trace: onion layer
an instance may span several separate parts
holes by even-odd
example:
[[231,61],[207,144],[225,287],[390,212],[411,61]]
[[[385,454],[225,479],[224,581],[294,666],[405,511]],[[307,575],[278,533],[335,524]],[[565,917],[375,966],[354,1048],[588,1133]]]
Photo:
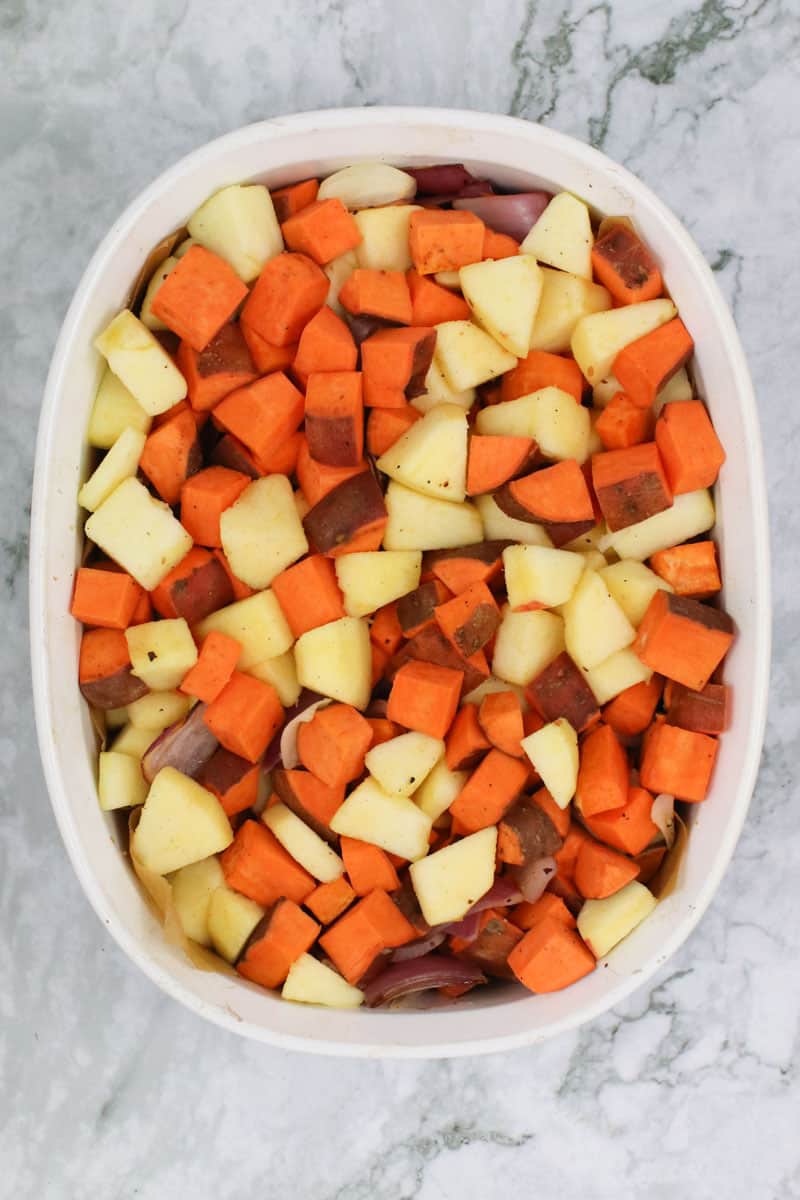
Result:
[[414,993],[447,986],[473,986],[486,982],[486,977],[476,966],[443,955],[430,954],[408,961],[394,963],[374,978],[364,989],[365,1003],[370,1007],[375,1007]]
[[204,716],[207,705],[199,702],[183,720],[172,725],[159,734],[143,754],[141,764],[144,777],[149,784],[162,768],[169,766],[192,778],[197,775],[219,747],[218,740],[205,723]]

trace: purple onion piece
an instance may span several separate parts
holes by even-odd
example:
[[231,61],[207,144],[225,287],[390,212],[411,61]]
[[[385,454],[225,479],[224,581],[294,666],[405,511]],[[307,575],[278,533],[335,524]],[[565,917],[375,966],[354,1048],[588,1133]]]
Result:
[[394,950],[391,955],[391,962],[406,962],[420,957],[438,948],[444,941],[447,935],[444,927],[432,929],[422,937]]
[[524,239],[551,199],[550,194],[543,192],[530,192],[505,195],[486,195],[470,197],[460,197],[453,199],[453,208],[457,210],[466,210],[474,213],[484,221],[486,225],[498,233],[505,234],[520,242]]
[[468,914],[458,922],[454,922],[444,927],[446,934],[465,942],[471,942],[475,940],[480,932],[480,918],[481,914],[479,911],[471,910]]
[[458,163],[453,164],[440,164],[417,168],[407,167],[403,168],[407,173],[413,176],[417,183],[417,196],[456,196],[464,187],[476,181],[463,164]]
[[194,779],[219,747],[218,740],[205,723],[204,716],[207,705],[199,702],[186,718],[168,727],[149,746],[142,757],[142,771],[147,782],[151,783],[156,774],[164,767],[169,766]]
[[511,877],[505,876],[495,880],[493,886],[470,908],[469,913],[479,913],[489,908],[498,908],[509,907],[521,902],[523,896],[517,882]]
[[465,185],[459,192],[457,199],[477,197],[491,196],[495,194],[494,189],[490,181],[485,179],[477,179]]
[[414,993],[447,986],[462,985],[474,986],[486,982],[486,977],[476,966],[444,955],[429,954],[404,962],[395,962],[371,981],[364,990],[365,1002],[370,1007],[375,1007]]
[[303,689],[295,705],[285,710],[284,715],[284,723],[269,745],[262,761],[262,766],[265,771],[270,771],[281,764],[281,738],[286,725],[311,705],[324,698],[320,694],[308,689]]
[[520,867],[512,868],[512,876],[515,880],[525,900],[530,903],[536,902],[542,895],[557,872],[557,864],[555,859],[551,857],[542,857]]

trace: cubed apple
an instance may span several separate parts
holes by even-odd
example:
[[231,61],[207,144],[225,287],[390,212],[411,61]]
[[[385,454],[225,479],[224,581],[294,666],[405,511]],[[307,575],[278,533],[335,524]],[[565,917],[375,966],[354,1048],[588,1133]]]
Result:
[[312,1004],[333,1008],[357,1008],[363,1003],[364,993],[347,982],[327,964],[321,962],[308,953],[304,953],[292,964],[281,992],[282,999],[300,1003]]
[[620,606],[611,594],[603,578],[597,572],[586,569],[583,573],[570,599],[563,607],[566,649],[579,667],[590,670],[619,650],[631,644],[636,635],[635,629]]
[[453,771],[448,767],[444,756],[442,756],[413,795],[414,802],[434,822],[447,811],[465,785],[469,776],[469,771]]
[[209,908],[212,895],[217,889],[224,886],[224,875],[218,858],[213,855],[194,863],[190,864],[177,871],[170,879],[172,890],[172,900],[182,927],[187,937],[202,946],[211,946],[208,922]]
[[172,255],[165,258],[153,273],[149,281],[140,307],[139,318],[151,331],[162,331],[168,328],[152,311],[152,304],[156,294],[164,281],[177,265],[179,261],[178,256]]
[[365,765],[370,774],[386,792],[397,795],[409,796],[421,786],[445,752],[445,745],[443,741],[418,732],[407,732],[380,744],[368,751],[365,760]]
[[110,449],[125,429],[131,428],[147,435],[153,420],[118,377],[106,366],[103,372],[90,415],[87,437],[90,446],[101,449]]
[[543,263],[588,280],[592,278],[591,250],[594,242],[589,211],[585,203],[568,192],[560,192],[550,201],[525,238],[520,248],[522,254],[531,255]]
[[249,898],[225,886],[220,886],[212,892],[208,906],[207,917],[208,936],[215,951],[224,959],[233,964],[239,956],[245,944],[259,922],[265,915],[265,909]]
[[459,393],[497,377],[516,366],[517,358],[499,345],[497,341],[471,321],[459,320],[441,323],[437,327],[437,339],[435,359],[443,372],[450,387]]
[[101,809],[105,811],[135,807],[143,804],[147,795],[148,788],[142,772],[139,760],[132,755],[114,750],[100,752],[98,762],[98,795]]
[[284,708],[292,707],[298,700],[301,688],[297,675],[294,654],[291,649],[281,654],[265,660],[249,667],[247,672],[257,678],[272,685],[275,689]]
[[371,652],[368,623],[364,618],[346,617],[308,631],[299,638],[295,646],[295,657],[298,679],[301,685],[333,699],[349,704],[360,710],[366,709],[371,693]]
[[422,494],[454,502],[464,502],[466,493],[467,445],[468,426],[465,410],[455,405],[441,403],[416,422],[377,461],[378,468],[394,480]]
[[128,755],[139,761],[157,736],[152,730],[138,727],[128,723],[120,732],[113,741],[110,748],[116,753]]
[[504,572],[509,603],[514,610],[535,604],[548,608],[565,603],[572,595],[585,566],[583,555],[572,552],[547,547],[526,545],[514,545],[506,548],[503,552]]
[[322,268],[329,280],[330,286],[326,302],[336,314],[343,318],[347,315],[338,300],[339,293],[346,280],[359,265],[355,252],[350,250],[332,260]]
[[634,560],[621,560],[609,566],[604,566],[599,572],[609,590],[632,624],[637,627],[641,622],[653,595],[658,590],[674,591],[672,586],[641,562]]
[[122,310],[95,340],[94,345],[107,361],[110,367],[148,415],[154,416],[166,411],[185,398],[187,391],[186,381],[167,352],[149,329],[129,310]]
[[172,767],[164,767],[155,776],[143,806],[139,823],[132,837],[132,851],[146,869],[164,875],[224,850],[234,838],[229,820],[217,798],[193,780]]
[[497,827],[491,826],[466,837],[413,863],[410,868],[411,882],[425,920],[432,926],[461,920],[469,910],[491,887],[494,881],[497,843]]
[[531,339],[531,349],[554,353],[563,353],[569,350],[571,338],[578,321],[585,316],[610,309],[612,305],[611,295],[604,287],[576,275],[542,266],[542,292]]
[[558,614],[541,610],[516,612],[506,608],[497,632],[492,667],[494,674],[504,680],[524,687],[565,649],[564,621]]
[[423,495],[393,480],[387,489],[385,501],[389,517],[384,534],[383,543],[386,550],[427,550],[442,549],[472,544],[483,539],[483,527],[478,510],[469,502],[457,503]]
[[439,404],[449,404],[456,405],[468,412],[472,407],[476,398],[476,392],[474,387],[461,390],[456,390],[449,385],[440,365],[434,356],[425,378],[425,390],[423,394],[412,399],[411,405],[424,414]]
[[344,867],[342,860],[320,836],[282,802],[268,807],[262,817],[264,823],[287,852],[311,875],[320,882],[331,882],[343,875]]
[[639,683],[649,681],[653,673],[651,669],[646,666],[632,649],[627,647],[616,652],[589,670],[583,670],[583,674],[599,705],[605,704],[621,692]]
[[634,880],[612,895],[605,898],[585,901],[578,916],[578,932],[597,959],[603,958],[657,907],[657,900],[644,885]]
[[694,398],[694,390],[685,367],[680,369],[658,390],[653,406],[654,415],[658,415],[666,403],[689,401]]
[[187,224],[190,234],[198,243],[227,261],[244,282],[249,283],[259,275],[267,261],[280,253],[285,247],[269,191],[262,185],[242,185],[236,184],[221,189],[196,210]]
[[577,734],[569,722],[563,717],[545,725],[539,730],[523,739],[520,745],[558,806],[563,809],[567,807],[575,794],[579,764],[579,758]]
[[526,712],[530,709],[525,693],[525,688],[521,685],[504,680],[494,675],[490,675],[479,684],[463,696],[463,703],[475,704],[479,706],[485,697],[495,693],[512,691],[516,696],[519,702],[521,711]]
[[91,512],[95,511],[125,479],[136,475],[140,457],[145,444],[146,436],[143,432],[132,428],[127,428],[121,432],[114,444],[107,452],[90,477],[79,490],[78,501],[81,506]]
[[285,616],[275,595],[269,588],[214,612],[196,625],[194,631],[199,644],[213,630],[227,635],[239,642],[241,649],[236,669],[247,672],[258,665],[285,653],[291,649],[294,638]]
[[413,862],[427,855],[432,821],[409,797],[387,793],[375,779],[367,777],[344,801],[332,818],[330,826],[334,833],[358,839],[380,847],[386,851]]
[[492,495],[486,494],[475,497],[474,502],[481,516],[485,538],[492,540],[506,540],[528,545],[551,546],[551,540],[542,526],[510,517],[500,509]]
[[361,162],[347,166],[328,175],[319,185],[318,200],[337,198],[348,208],[356,210],[396,204],[414,197],[417,189],[415,177],[385,162]]
[[128,706],[128,717],[133,727],[149,730],[153,738],[161,731],[186,716],[192,706],[192,698],[174,690],[152,691]]
[[187,622],[182,617],[142,623],[128,628],[125,633],[131,660],[133,674],[142,680],[153,691],[163,691],[176,688],[188,671],[197,662],[198,651]]
[[130,574],[146,591],[152,591],[192,547],[192,539],[167,504],[153,497],[139,479],[129,478],[122,482],[88,519],[85,526],[86,536]]
[[406,272],[412,265],[409,243],[409,223],[412,213],[418,211],[419,205],[394,205],[383,207],[366,208],[357,212],[354,219],[363,238],[355,251],[358,266],[365,269],[400,271]]
[[521,253],[504,259],[488,260],[463,267],[459,271],[461,290],[477,321],[503,348],[518,358],[524,358],[529,352],[531,338],[542,290],[541,271],[534,257],[529,254]]
[[713,527],[715,519],[715,507],[710,492],[704,489],[675,496],[671,507],[643,521],[607,535],[601,544],[601,550],[612,549],[620,559],[643,561],[659,551],[681,544]]
[[555,460],[575,458],[578,462],[584,462],[588,456],[591,436],[591,422],[588,410],[575,402],[574,397],[555,387],[547,387],[525,396],[484,408],[478,414],[476,426],[478,434],[533,437],[544,457]]
[[573,355],[586,379],[591,384],[611,374],[612,365],[617,355],[625,346],[651,332],[675,317],[677,310],[670,299],[656,299],[623,306],[609,311],[592,314],[583,318],[576,324],[570,343]]
[[420,550],[386,550],[357,552],[338,557],[335,562],[337,580],[344,597],[344,606],[348,616],[359,617],[374,613],[377,609],[414,590],[419,585],[422,557]]
[[291,483],[285,475],[276,474],[252,481],[233,504],[222,513],[220,520],[220,533],[223,550],[235,576],[254,589],[267,588],[275,576],[308,552],[308,542],[295,504]]

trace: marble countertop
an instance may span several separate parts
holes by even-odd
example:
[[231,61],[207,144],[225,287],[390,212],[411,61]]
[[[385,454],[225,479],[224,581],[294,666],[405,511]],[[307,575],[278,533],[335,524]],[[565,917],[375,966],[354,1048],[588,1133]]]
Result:
[[[800,831],[793,780],[799,740],[797,447],[800,443],[796,374],[800,351],[797,197],[800,184],[800,11],[795,0],[526,0],[293,0],[289,3],[201,0],[71,0],[2,0],[0,14],[0,391],[5,434],[0,442],[0,597],[4,635],[0,650],[0,1197],[45,1200],[216,1200],[232,1196],[326,1200],[476,1200],[507,1193],[590,1200],[622,1196],[742,1200],[800,1197],[800,1030],[800,928],[797,898]],[[764,759],[748,824],[716,901],[684,948],[651,984],[591,1026],[537,1048],[482,1059],[425,1063],[329,1061],[270,1050],[209,1026],[159,993],[108,938],[78,888],[52,820],[35,746],[27,663],[25,562],[34,434],[49,355],[70,295],[94,247],[117,213],[150,180],[183,153],[240,124],[291,110],[383,102],[461,106],[516,114],[592,141],[647,181],[691,228],[731,301],[751,364],[762,417],[775,539],[775,653],[772,708]]]

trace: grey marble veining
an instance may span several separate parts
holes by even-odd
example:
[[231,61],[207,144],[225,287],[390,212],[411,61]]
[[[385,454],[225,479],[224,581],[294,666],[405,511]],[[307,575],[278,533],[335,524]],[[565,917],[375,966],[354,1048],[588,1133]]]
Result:
[[[646,1195],[653,1200],[789,1200],[800,1195],[798,800],[794,777],[800,743],[797,651],[800,524],[797,481],[800,276],[796,246],[800,173],[800,8],[795,0],[573,0],[294,0],[290,3],[195,0],[0,0],[0,391],[4,430],[0,444],[0,595],[4,636],[0,646],[0,1196],[41,1200],[146,1200],[297,1197],[301,1200],[477,1200],[507,1194],[589,1200]],[[415,1063],[331,1061],[289,1055],[242,1041],[200,1021],[161,995],[107,938],[77,887],[53,824],[34,743],[25,638],[28,498],[38,406],[51,348],[72,290],[95,245],[121,207],[180,154],[241,123],[297,109],[382,102],[450,105],[512,113],[594,141],[652,185],[693,231],[734,307],[759,393],[774,531],[776,628],[772,707],[764,760],[748,824],[716,901],[690,941],[653,983],[593,1025],[535,1049],[470,1061]]]

